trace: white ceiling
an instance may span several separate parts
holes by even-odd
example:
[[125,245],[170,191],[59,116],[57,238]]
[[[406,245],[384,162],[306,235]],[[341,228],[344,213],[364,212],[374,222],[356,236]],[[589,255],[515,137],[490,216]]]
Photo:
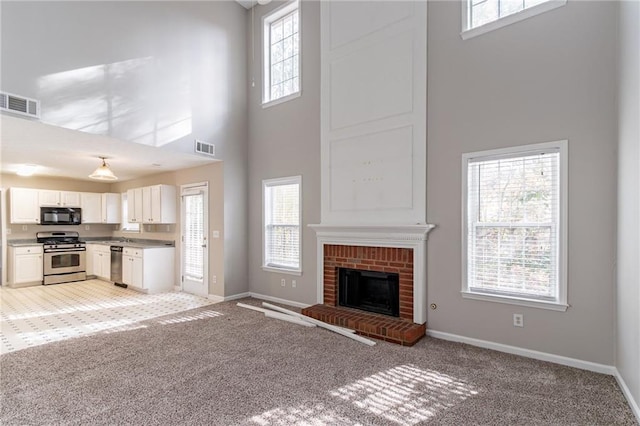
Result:
[[124,181],[148,175],[209,164],[218,160],[198,155],[179,152],[120,140],[104,136],[95,135],[45,124],[27,119],[0,114],[0,165],[2,173],[15,173],[22,164],[35,164],[39,166],[36,176],[56,176],[91,181],[88,177],[101,163],[100,156],[108,157],[107,162],[120,181]]

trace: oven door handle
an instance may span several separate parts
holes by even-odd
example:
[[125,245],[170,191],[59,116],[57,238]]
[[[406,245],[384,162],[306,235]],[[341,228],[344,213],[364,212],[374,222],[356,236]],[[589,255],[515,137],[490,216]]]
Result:
[[44,250],[44,253],[56,253],[75,252],[81,252],[86,251],[86,248],[75,248],[73,249],[48,249]]

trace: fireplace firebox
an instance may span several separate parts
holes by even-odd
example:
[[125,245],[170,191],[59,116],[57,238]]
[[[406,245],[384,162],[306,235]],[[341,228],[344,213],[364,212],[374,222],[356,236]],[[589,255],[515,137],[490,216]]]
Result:
[[399,274],[346,268],[339,268],[338,279],[338,301],[339,305],[396,317],[399,317]]

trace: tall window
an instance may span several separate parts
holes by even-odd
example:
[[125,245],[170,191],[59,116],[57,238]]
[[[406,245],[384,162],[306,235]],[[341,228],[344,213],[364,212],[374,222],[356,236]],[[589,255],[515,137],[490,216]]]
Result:
[[565,5],[567,0],[463,0],[463,38],[467,38],[487,32],[559,7]]
[[263,269],[274,270],[284,272],[301,273],[301,238],[300,234],[301,220],[301,176],[266,180],[263,181],[263,223],[264,229],[263,252]]
[[465,297],[502,300],[561,310],[566,309],[566,262],[564,252],[566,248],[566,193],[566,141],[507,149],[468,154],[463,155],[463,168],[465,172],[465,204],[464,219],[466,255],[464,261],[465,280],[462,291]]
[[293,0],[264,18],[263,23],[264,60],[263,105],[278,100],[285,100],[299,95],[300,89],[300,58],[299,49],[300,43],[299,20],[299,0]]

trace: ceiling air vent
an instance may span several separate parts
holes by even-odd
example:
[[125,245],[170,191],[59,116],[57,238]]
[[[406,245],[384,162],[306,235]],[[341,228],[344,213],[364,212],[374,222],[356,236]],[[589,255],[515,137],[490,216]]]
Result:
[[215,156],[215,145],[213,144],[207,143],[196,139],[195,142],[195,152],[201,154],[207,155],[212,157]]
[[40,101],[4,92],[0,92],[0,110],[36,118],[40,118]]

